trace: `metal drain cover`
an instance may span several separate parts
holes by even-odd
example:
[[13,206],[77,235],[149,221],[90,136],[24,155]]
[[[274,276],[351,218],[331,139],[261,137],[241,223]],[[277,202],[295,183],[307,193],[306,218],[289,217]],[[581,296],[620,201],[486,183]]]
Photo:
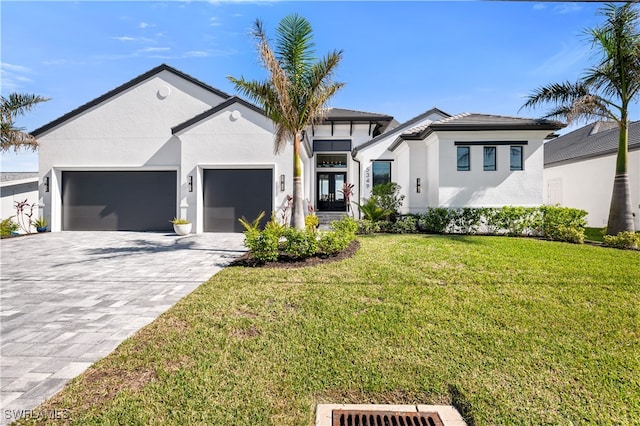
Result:
[[350,410],[334,409],[332,412],[332,426],[444,426],[440,416],[435,412],[418,412],[384,411]]

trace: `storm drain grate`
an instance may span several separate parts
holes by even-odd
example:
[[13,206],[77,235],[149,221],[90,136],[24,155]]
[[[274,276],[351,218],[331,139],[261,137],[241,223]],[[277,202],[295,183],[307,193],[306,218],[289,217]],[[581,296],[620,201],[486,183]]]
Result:
[[444,426],[438,414],[434,412],[411,412],[389,411],[342,410],[332,410],[332,426]]

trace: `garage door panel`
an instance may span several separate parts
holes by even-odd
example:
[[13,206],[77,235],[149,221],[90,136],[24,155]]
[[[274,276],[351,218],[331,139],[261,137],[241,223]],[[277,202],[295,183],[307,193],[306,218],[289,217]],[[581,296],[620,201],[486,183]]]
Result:
[[273,171],[269,169],[216,169],[212,170],[204,170],[203,176],[204,204],[204,232],[241,232],[245,230],[239,222],[237,218],[244,217],[251,221],[255,219],[264,210],[266,214],[262,226],[268,220],[273,207]]
[[63,230],[106,230],[153,231],[169,231],[173,228],[169,222],[175,215],[176,197],[176,171],[69,171],[62,174]]

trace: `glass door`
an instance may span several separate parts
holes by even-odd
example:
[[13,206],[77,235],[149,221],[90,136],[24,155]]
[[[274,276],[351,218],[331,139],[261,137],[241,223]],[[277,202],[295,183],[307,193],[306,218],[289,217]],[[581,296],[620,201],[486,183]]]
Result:
[[343,185],[346,181],[346,173],[340,172],[336,173],[322,172],[317,174],[317,195],[318,193],[317,205],[319,211],[346,211],[346,205],[344,195],[342,192]]

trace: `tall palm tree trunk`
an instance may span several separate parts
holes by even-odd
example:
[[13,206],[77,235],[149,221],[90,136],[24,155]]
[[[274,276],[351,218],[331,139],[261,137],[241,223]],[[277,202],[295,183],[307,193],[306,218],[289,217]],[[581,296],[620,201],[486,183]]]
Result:
[[616,164],[616,172],[614,180],[610,210],[607,228],[607,235],[616,235],[620,232],[625,231],[634,231],[634,224],[632,212],[630,188],[630,183],[628,173],[628,120],[623,116],[620,124],[619,141]]
[[300,229],[304,229],[305,225],[304,216],[304,211],[302,177],[302,163],[300,154],[301,140],[300,132],[296,132],[293,146],[294,150],[293,161],[293,195],[292,218],[292,227]]

